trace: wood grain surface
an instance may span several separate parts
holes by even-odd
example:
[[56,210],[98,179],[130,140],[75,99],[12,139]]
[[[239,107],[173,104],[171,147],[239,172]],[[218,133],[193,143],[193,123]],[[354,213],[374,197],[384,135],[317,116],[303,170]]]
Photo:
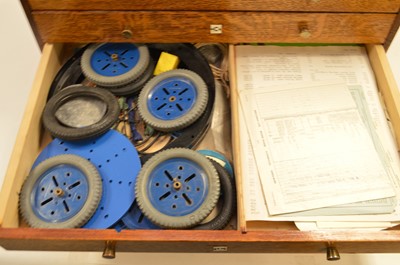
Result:
[[116,252],[215,252],[215,247],[227,247],[227,253],[324,253],[328,245],[335,245],[340,253],[377,253],[400,252],[400,231],[367,232],[363,231],[324,231],[304,232],[285,230],[276,231],[272,230],[256,232],[242,233],[238,231],[206,231],[184,230],[124,230],[119,232],[111,229],[105,230],[70,229],[39,229],[25,228],[11,229],[0,229],[0,245],[9,250],[25,250],[102,251],[106,241],[116,241]]
[[114,1],[106,0],[93,0],[89,1],[75,0],[59,0],[55,1],[43,0],[21,0],[28,2],[33,10],[184,10],[231,11],[302,11],[351,12],[398,12],[400,4],[399,0],[299,0],[295,1],[291,0],[238,0],[234,1],[230,0],[181,0],[178,2],[174,2],[162,0],[151,0],[143,1],[121,0]]
[[[338,13],[310,13],[278,12],[203,12],[153,11],[123,12],[117,11],[109,12],[97,11],[77,12],[55,11],[33,12],[33,20],[39,32],[42,42],[122,42],[128,40],[121,35],[124,30],[132,31],[132,37],[127,41],[138,42],[218,42],[231,43],[250,42],[295,43],[384,43],[397,14],[360,14]],[[222,25],[222,34],[210,34],[211,25]],[[300,33],[300,27],[306,27],[310,33],[304,36]]]
[[375,78],[379,89],[380,95],[384,103],[386,113],[387,111],[388,121],[391,129],[397,144],[397,150],[400,150],[400,93],[392,72],[387,58],[386,53],[382,46],[378,45],[367,45],[367,50],[369,57],[371,66],[375,74]]
[[22,184],[29,172],[33,163],[37,156],[41,148],[41,141],[43,134],[43,130],[41,122],[42,112],[46,103],[47,95],[48,91],[53,79],[61,65],[61,57],[62,45],[57,45],[45,44],[42,55],[32,88],[30,93],[21,124],[6,173],[0,195],[0,227],[19,227],[18,206],[19,194]]

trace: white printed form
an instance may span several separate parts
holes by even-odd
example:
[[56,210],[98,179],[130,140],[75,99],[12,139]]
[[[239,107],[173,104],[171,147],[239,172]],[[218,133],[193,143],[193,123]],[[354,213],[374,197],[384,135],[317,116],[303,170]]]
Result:
[[302,211],[331,206],[394,196],[395,192],[373,144],[369,132],[360,116],[356,105],[345,83],[335,81],[325,82],[305,82],[289,85],[270,86],[268,89],[242,90],[239,94],[241,105],[250,137],[269,213],[273,215]]

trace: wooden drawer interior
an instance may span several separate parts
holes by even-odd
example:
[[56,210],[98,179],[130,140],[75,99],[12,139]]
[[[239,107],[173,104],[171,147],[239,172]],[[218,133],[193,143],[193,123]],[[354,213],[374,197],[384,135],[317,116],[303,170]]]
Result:
[[[142,252],[243,252],[266,253],[312,253],[323,252],[333,245],[342,253],[397,252],[400,247],[400,231],[395,228],[387,231],[374,232],[352,231],[325,231],[303,232],[296,230],[291,223],[272,224],[269,228],[261,231],[248,231],[241,219],[236,230],[209,231],[175,230],[127,230],[117,231],[112,229],[102,230],[78,229],[37,229],[29,228],[20,223],[18,212],[18,194],[23,182],[39,152],[49,138],[41,126],[41,115],[46,102],[48,90],[53,79],[65,59],[64,55],[69,49],[69,45],[55,44],[45,44],[43,54],[20,129],[17,138],[0,196],[0,245],[7,249],[26,250],[61,250],[84,251],[101,251],[107,246],[117,246],[117,251]],[[389,67],[383,47],[379,45],[368,45],[367,48],[380,90],[387,109],[397,142],[400,143],[400,96]],[[240,151],[234,141],[240,137],[235,122],[237,111],[237,96],[232,86],[231,103],[231,107],[233,123],[234,155],[236,161]],[[238,207],[239,215],[243,208],[241,199],[240,176],[240,168],[234,160],[238,191]],[[234,68],[233,47],[231,44],[230,49],[230,66]],[[231,85],[235,87],[236,78],[231,70]]]

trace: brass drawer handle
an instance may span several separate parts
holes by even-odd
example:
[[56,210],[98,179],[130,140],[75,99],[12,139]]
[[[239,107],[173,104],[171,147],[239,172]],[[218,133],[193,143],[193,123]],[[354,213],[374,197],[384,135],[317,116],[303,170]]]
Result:
[[327,260],[329,261],[333,261],[340,260],[340,255],[336,247],[330,244],[327,248]]
[[116,241],[107,240],[106,242],[105,240],[105,246],[102,257],[108,259],[114,259],[115,257]]
[[132,38],[133,34],[131,30],[126,29],[121,32],[123,33],[121,33],[124,38],[128,39]]

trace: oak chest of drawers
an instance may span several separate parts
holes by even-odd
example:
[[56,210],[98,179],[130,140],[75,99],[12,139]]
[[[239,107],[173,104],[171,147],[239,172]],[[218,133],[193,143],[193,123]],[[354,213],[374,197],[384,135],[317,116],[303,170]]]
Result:
[[[168,2],[159,0],[141,1],[120,0],[116,1],[95,0],[91,1],[67,0],[52,1],[46,0],[21,0],[43,53],[41,61],[17,139],[0,196],[0,245],[7,249],[32,250],[104,251],[104,249],[131,252],[222,252],[287,253],[315,253],[330,250],[334,247],[342,253],[400,252],[400,230],[394,229],[377,232],[335,231],[301,232],[293,229],[253,231],[243,231],[239,225],[237,230],[210,231],[174,230],[124,230],[120,232],[113,230],[64,229],[58,230],[28,228],[20,224],[18,213],[18,194],[24,179],[43,144],[43,130],[40,123],[40,117],[46,101],[48,90],[53,79],[65,58],[64,54],[71,44],[98,42],[135,42],[139,43],[214,42],[234,45],[238,43],[335,43],[366,44],[372,66],[398,141],[400,140],[400,97],[383,49],[388,47],[400,24],[400,0],[301,0],[297,1],[283,0],[229,1],[187,0]],[[235,97],[232,97],[232,111],[236,110]],[[238,137],[234,127],[233,138]],[[233,75],[230,84],[235,86]]]

